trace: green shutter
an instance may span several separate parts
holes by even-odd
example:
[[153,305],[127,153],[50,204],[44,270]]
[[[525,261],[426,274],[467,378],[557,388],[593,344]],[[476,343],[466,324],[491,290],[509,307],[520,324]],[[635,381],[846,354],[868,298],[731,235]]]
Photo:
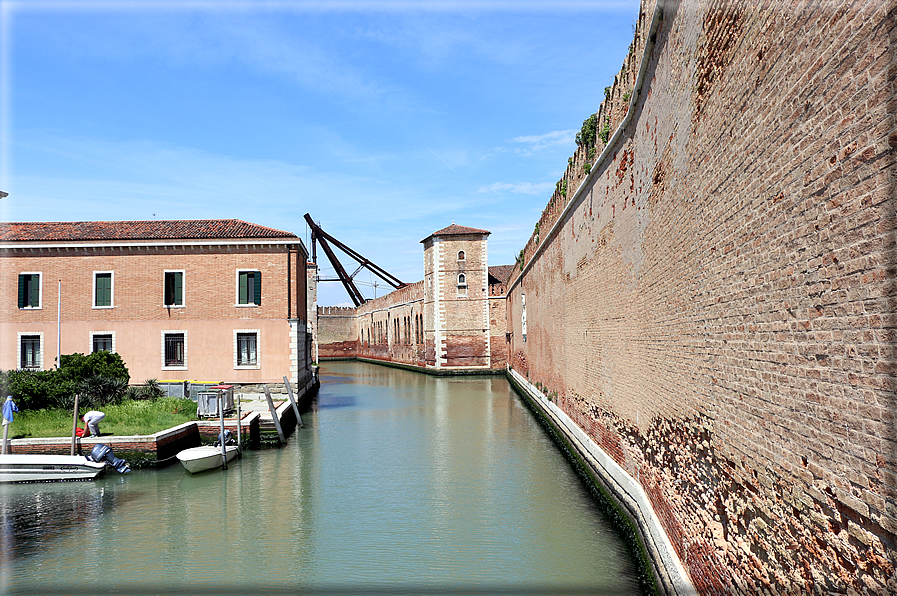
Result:
[[179,306],[183,304],[183,272],[176,272],[174,275],[174,304]]
[[26,275],[20,274],[18,277],[18,308],[24,308],[25,306]]
[[239,287],[238,304],[248,304],[248,293],[247,289],[248,281],[248,272],[240,272],[238,278],[239,283]]
[[40,307],[40,274],[31,274],[31,302],[30,306],[36,308]]
[[254,274],[254,302],[257,306],[261,304],[261,272],[257,270]]
[[110,306],[112,305],[112,277],[111,273],[103,273],[101,274],[97,274],[95,280],[96,285],[95,292],[95,306],[101,307]]

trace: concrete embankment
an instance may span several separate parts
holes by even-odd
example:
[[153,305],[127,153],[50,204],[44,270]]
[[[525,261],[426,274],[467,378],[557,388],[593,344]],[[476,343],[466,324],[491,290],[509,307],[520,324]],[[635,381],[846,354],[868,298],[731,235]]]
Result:
[[[220,433],[221,423],[217,418],[186,422],[153,434],[125,436],[106,435],[75,439],[76,453],[89,454],[95,445],[99,443],[108,445],[117,456],[128,461],[132,468],[155,468],[173,464],[178,452],[213,440]],[[239,431],[244,447],[255,448],[279,444],[279,438],[270,439],[265,438],[275,431],[274,419],[264,394],[249,393],[238,395],[240,410]],[[68,455],[71,451],[72,438],[67,437],[13,439],[9,443],[9,452],[21,454],[30,453]],[[286,436],[298,425],[292,405],[284,392],[272,399],[278,421]],[[296,400],[300,412],[308,409],[311,400],[316,393],[319,383],[316,373],[298,392]],[[224,428],[238,437],[238,422],[235,415],[224,419]]]
[[611,497],[620,510],[638,530],[640,544],[651,563],[657,586],[663,594],[692,595],[698,593],[669,540],[651,503],[641,485],[596,444],[565,412],[559,408],[538,389],[513,369],[508,369],[508,379],[534,410],[543,417],[543,422],[561,436],[554,436],[568,456],[578,460],[572,463],[586,466],[588,475],[600,484],[605,497]]

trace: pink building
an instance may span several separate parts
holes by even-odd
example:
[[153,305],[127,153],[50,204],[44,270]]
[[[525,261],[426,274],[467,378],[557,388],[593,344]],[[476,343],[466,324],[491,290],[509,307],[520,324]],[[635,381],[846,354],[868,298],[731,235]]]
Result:
[[0,286],[5,297],[0,302],[0,369],[54,369],[58,354],[110,350],[119,353],[130,370],[132,384],[151,378],[224,382],[235,384],[283,383],[284,375],[295,385],[304,386],[311,374],[310,337],[307,330],[306,275],[307,250],[295,234],[237,220],[180,220],[174,221],[62,222],[0,223]]

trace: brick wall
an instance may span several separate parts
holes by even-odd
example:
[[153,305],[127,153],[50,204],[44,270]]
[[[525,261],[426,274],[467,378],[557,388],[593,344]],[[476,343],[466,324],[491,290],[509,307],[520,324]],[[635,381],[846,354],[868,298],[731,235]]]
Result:
[[[60,353],[91,352],[91,333],[111,333],[114,350],[123,356],[135,383],[151,378],[251,382],[278,381],[285,374],[298,381],[308,376],[305,254],[294,247],[270,245],[198,246],[129,246],[78,248],[61,245],[53,249],[3,249],[0,261],[0,287],[4,290],[0,308],[0,369],[14,369],[20,366],[18,332],[41,336],[42,368],[49,369],[55,365],[58,316],[61,322]],[[187,368],[175,370],[162,367],[162,341],[164,331],[184,332]],[[237,368],[234,329],[258,331],[259,366]],[[237,306],[238,270],[261,271],[262,297],[260,306]],[[19,309],[17,299],[18,275],[24,272],[39,272],[41,277],[40,309]],[[183,305],[166,307],[163,302],[165,271],[183,271]],[[112,308],[93,307],[94,272],[112,272]]]
[[[524,252],[525,271],[510,285],[508,325],[512,335],[510,364],[549,394],[579,425],[643,486],[700,593],[827,591],[873,593],[897,592],[897,497],[895,413],[895,211],[894,10],[886,2],[809,2],[774,0],[757,4],[718,0],[666,4],[640,99],[628,106],[655,5],[644,1],[632,49],[598,114],[612,134],[631,108],[631,120],[600,162],[604,144],[578,149]],[[521,337],[525,295],[527,338]]]

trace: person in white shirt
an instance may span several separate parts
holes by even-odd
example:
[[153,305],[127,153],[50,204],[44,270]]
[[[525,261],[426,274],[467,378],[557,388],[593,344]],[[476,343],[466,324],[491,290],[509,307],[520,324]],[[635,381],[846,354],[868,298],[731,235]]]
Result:
[[96,436],[100,436],[99,424],[105,417],[105,413],[98,411],[88,411],[82,418],[85,424],[85,432],[83,436],[87,437],[92,435]]

